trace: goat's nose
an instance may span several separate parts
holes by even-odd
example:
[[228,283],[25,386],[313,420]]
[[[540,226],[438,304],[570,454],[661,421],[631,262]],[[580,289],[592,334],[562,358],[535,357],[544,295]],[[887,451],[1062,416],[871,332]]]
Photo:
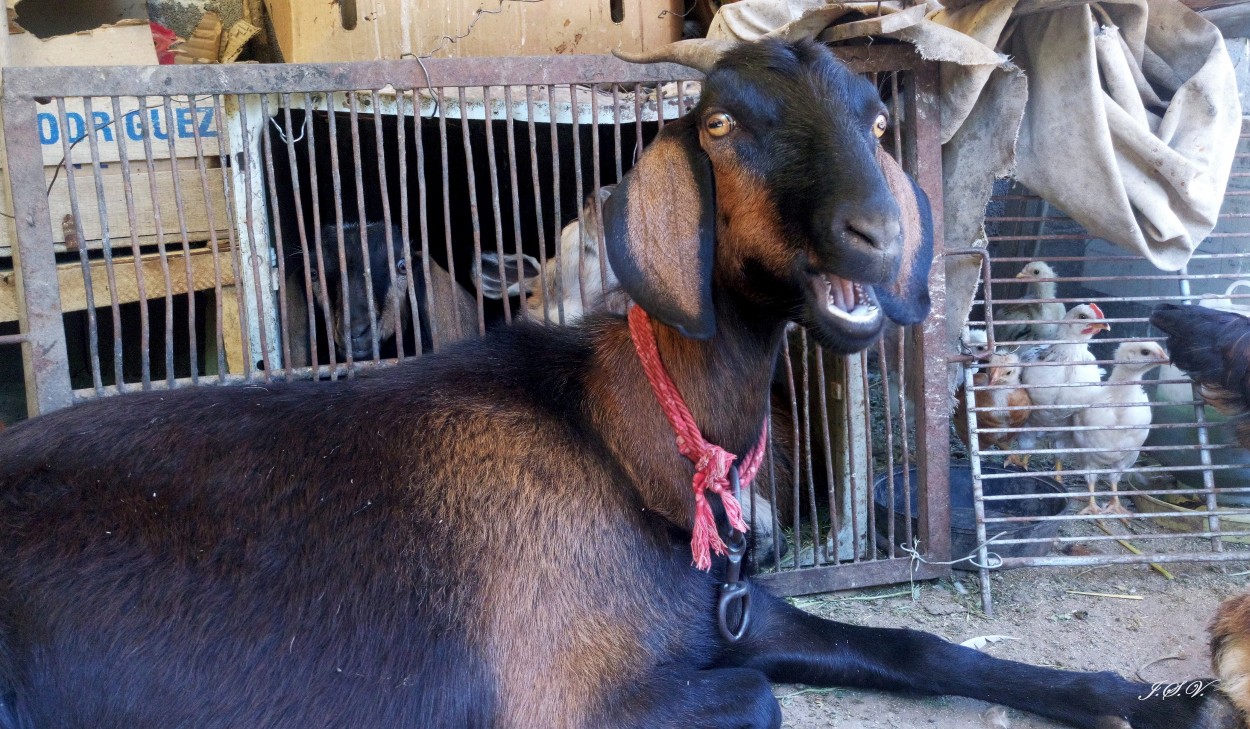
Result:
[[888,255],[896,255],[900,241],[901,225],[896,211],[880,210],[861,210],[852,211],[845,219],[845,227],[852,240],[860,239],[870,247]]

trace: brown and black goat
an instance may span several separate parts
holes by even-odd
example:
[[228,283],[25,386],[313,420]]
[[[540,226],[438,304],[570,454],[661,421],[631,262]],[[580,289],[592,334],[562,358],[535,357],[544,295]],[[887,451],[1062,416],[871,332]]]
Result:
[[[751,586],[751,620],[737,642],[721,635],[715,613],[725,559],[704,572],[691,565],[692,464],[680,455],[621,318],[604,314],[569,328],[517,325],[414,362],[345,382],[238,386],[128,395],[40,417],[0,434],[0,727],[779,727],[782,716],[769,682],[784,681],[973,696],[1093,729],[1126,721],[1137,729],[1215,728],[1219,711],[1232,712],[1217,692],[1164,699],[1113,674],[1073,673],[1003,661],[920,632],[846,625],[815,617]],[[771,369],[788,320],[798,319],[827,347],[850,353],[871,344],[886,316],[906,325],[925,317],[931,245],[925,199],[876,142],[886,113],[873,88],[817,44],[771,41],[732,47],[678,46],[660,55],[707,71],[701,100],[689,115],[667,126],[606,204],[606,250],[625,290],[650,316],[661,359],[707,439],[741,455],[754,448],[768,409]]]

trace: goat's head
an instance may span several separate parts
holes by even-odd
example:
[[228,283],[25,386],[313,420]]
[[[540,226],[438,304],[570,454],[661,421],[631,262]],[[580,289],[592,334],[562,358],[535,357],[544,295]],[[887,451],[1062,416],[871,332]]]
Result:
[[676,61],[706,72],[699,104],[683,118],[666,126],[605,205],[606,252],[625,292],[653,316],[693,338],[708,338],[716,331],[715,294],[740,298],[749,312],[804,324],[826,347],[848,353],[866,348],[882,330],[884,315],[901,324],[915,324],[928,314],[927,278],[932,257],[932,232],[927,197],[877,142],[888,123],[887,110],[872,84],[855,74],[819,44],[771,41],[739,44],[687,41],[629,61]]
[[561,232],[557,253],[547,258],[545,265],[529,254],[484,252],[473,268],[473,277],[485,298],[501,299],[523,295],[525,304],[522,310],[525,317],[539,323],[549,322],[574,323],[596,308],[604,307],[615,311],[615,298],[607,295],[618,283],[609,266],[606,270],[600,252],[600,208],[615,189],[614,185],[604,185],[587,199],[577,218],[565,225]]
[[[343,224],[343,262],[339,259],[338,234],[334,226],[325,226],[322,231],[322,261],[310,260],[310,268],[314,291],[320,304],[330,310],[334,343],[339,354],[343,355],[350,349],[352,358],[371,358],[374,322],[370,314],[369,292],[372,288],[373,310],[377,320],[378,341],[380,345],[393,337],[397,318],[402,320],[408,316],[407,280],[409,269],[406,245],[398,226],[391,226],[389,237],[385,223],[376,222],[365,225],[365,243],[362,251],[360,226],[354,223]],[[346,328],[344,324],[344,289],[346,289]],[[388,262],[387,244],[392,247]]]

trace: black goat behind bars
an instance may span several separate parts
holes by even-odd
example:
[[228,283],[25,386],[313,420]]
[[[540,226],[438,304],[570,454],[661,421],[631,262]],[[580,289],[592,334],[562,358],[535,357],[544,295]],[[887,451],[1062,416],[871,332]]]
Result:
[[[1154,729],[1237,726],[1219,693],[1141,700],[1150,689],[1112,675],[1065,672],[999,660],[918,631],[848,626],[811,616],[754,587],[750,629],[736,644],[721,638],[714,614],[723,560],[706,573],[691,567],[691,465],[678,452],[620,318],[601,314],[571,328],[518,325],[436,355],[345,382],[254,385],[127,395],[19,423],[0,438],[0,727],[779,727],[781,719],[771,680],[966,695],[1029,710],[1082,727]],[[886,315],[904,325],[924,318],[931,243],[925,199],[876,142],[885,111],[874,90],[819,45],[770,42],[733,47],[679,45],[660,54],[708,71],[700,102],[689,115],[667,126],[605,206],[606,249],[627,293],[650,313],[662,360],[708,439],[742,455],[756,442],[768,405],[771,370],[787,320],[800,320],[827,347],[851,353],[872,343]]]

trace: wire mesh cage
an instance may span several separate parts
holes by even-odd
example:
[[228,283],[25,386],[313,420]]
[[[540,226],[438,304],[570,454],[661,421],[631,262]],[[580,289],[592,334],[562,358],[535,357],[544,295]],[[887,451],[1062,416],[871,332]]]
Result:
[[[1180,272],[1165,272],[1105,241],[1089,237],[1076,223],[1019,185],[999,184],[987,214],[988,252],[983,269],[984,285],[963,343],[977,360],[965,366],[954,419],[960,448],[966,448],[974,478],[977,565],[981,566],[984,603],[990,609],[988,567],[1149,563],[1164,573],[1168,562],[1250,560],[1250,457],[1236,443],[1222,416],[1202,403],[1196,385],[1168,361],[1163,334],[1149,324],[1150,313],[1161,302],[1191,303],[1250,315],[1250,231],[1247,227],[1247,135],[1243,132],[1218,225]],[[1042,489],[1021,489],[1022,483],[1043,480]]]
[[[32,414],[125,391],[308,378],[333,380],[416,359],[523,318],[549,325],[569,324],[595,309],[625,310],[603,250],[602,201],[658,131],[698,103],[699,73],[674,65],[639,67],[604,56],[342,64],[160,69],[140,79],[131,71],[105,69],[89,76],[58,69],[6,69],[4,122],[14,209],[21,212],[13,254],[13,330],[0,331],[0,345],[23,346],[23,388]],[[847,358],[823,351],[799,328],[789,334],[774,383],[774,443],[766,473],[749,502],[757,565],[778,592],[797,593],[939,575],[946,571],[946,412],[931,405],[945,396],[942,350],[943,270],[933,267],[934,316],[919,328],[891,330],[876,350]],[[901,45],[840,51],[852,67],[871,76],[890,105],[894,124],[886,145],[932,196],[935,218],[941,218],[935,70]]]

